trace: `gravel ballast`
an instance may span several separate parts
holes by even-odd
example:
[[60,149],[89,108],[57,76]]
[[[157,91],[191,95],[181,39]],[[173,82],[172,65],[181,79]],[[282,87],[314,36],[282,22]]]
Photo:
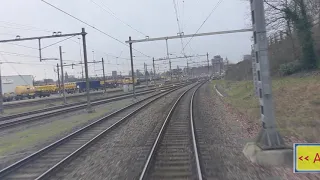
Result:
[[236,112],[226,106],[223,100],[223,97],[218,96],[214,89],[207,83],[200,88],[195,97],[195,117],[194,119],[196,122],[195,126],[197,131],[197,137],[200,141],[199,145],[200,159],[202,165],[202,169],[206,179],[237,180],[294,180],[319,179],[315,174],[293,174],[292,168],[271,167],[262,167],[251,163],[242,153],[243,148],[247,142],[252,140],[256,135],[252,136],[252,132],[250,128],[246,126],[248,124],[245,119],[241,119]]
[[141,171],[153,141],[155,139],[154,132],[157,132],[161,126],[163,121],[176,99],[187,87],[185,87],[167,95],[148,106],[137,114],[128,119],[122,124],[120,126],[113,130],[69,164],[54,177],[51,179],[129,179],[136,179]]
[[86,110],[81,110],[68,113],[38,121],[32,122],[15,127],[7,130],[3,129],[0,134],[0,169],[20,159],[65,136],[98,119],[103,116],[107,115],[140,99],[145,98],[152,95],[153,93],[145,95],[138,96],[136,100],[129,98],[100,105],[94,106],[95,110],[95,113],[87,113]]

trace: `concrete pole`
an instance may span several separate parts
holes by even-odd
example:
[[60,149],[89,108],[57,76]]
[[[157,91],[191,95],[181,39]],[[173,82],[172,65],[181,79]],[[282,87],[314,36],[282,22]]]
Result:
[[207,60],[208,72],[208,76],[210,76],[210,72],[209,61],[209,54],[207,52]]
[[268,48],[268,43],[266,33],[266,29],[265,14],[263,0],[253,0],[255,1],[250,1],[251,3],[252,18],[253,28],[254,46],[256,62],[256,66],[258,81],[259,92],[260,104],[260,108],[262,124],[262,129],[258,136],[257,140],[257,144],[260,148],[265,149],[277,149],[284,148],[285,146],[284,142],[277,129],[275,119],[274,108],[272,94],[271,81],[269,69]]
[[3,106],[3,99],[2,84],[1,69],[1,67],[2,63],[0,63],[0,114],[3,114],[4,113]]
[[60,45],[59,47],[60,59],[61,73],[61,79],[63,94],[63,101],[65,105],[66,103],[66,97],[65,90],[64,77],[63,66],[62,53],[62,49]]
[[169,58],[169,53],[168,46],[168,42],[166,38],[166,45],[167,55],[167,59],[169,59],[170,75],[170,80],[172,83],[172,73],[171,64],[171,60]]
[[[129,43],[130,51],[131,66],[132,77],[133,91],[134,98],[136,98],[135,90],[134,75],[133,59],[132,47],[132,43]],[[129,41],[131,41],[131,36],[129,36]]]
[[84,72],[82,59],[81,46],[81,38],[77,38],[79,39],[80,53],[80,58],[81,62],[80,60],[81,64],[81,68],[82,72],[81,70],[82,78],[82,82],[84,79]]
[[155,63],[154,56],[153,59],[153,80],[155,87],[156,85],[156,89],[158,92],[158,87],[156,81],[156,76]]
[[149,77],[146,76],[146,72],[148,71],[147,68],[147,64],[145,64],[145,75],[147,86],[148,89],[148,81]]
[[87,33],[86,33],[84,28],[82,28],[82,32],[83,48],[84,61],[85,69],[86,86],[87,103],[87,110],[89,113],[94,112],[94,111],[91,106],[90,97],[90,86],[88,72],[88,67],[87,54],[86,43],[86,39],[85,37]]
[[187,60],[187,79],[189,79],[189,64]]
[[106,93],[107,92],[106,89],[106,84],[105,71],[104,64],[104,60],[102,57],[102,67],[103,73],[104,87],[104,92]]
[[153,75],[153,79],[155,82],[156,73],[155,75],[156,71],[155,68],[154,57],[153,60],[153,72],[154,70]]
[[60,96],[61,94],[61,88],[60,79],[60,75],[59,70],[60,72],[59,68],[59,64],[57,62],[57,68],[58,82],[58,86]]
[[42,57],[41,48],[41,40],[39,37],[38,42],[38,47],[39,53],[40,63],[42,61]]

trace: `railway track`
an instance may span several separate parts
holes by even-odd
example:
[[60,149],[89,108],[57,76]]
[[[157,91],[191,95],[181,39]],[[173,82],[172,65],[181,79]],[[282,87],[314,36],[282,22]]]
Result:
[[202,180],[202,174],[200,164],[195,131],[193,119],[193,103],[196,92],[202,84],[201,84],[192,92],[185,91],[177,100],[169,112],[154,142],[139,178],[140,180],[149,179],[198,179]]
[[88,147],[90,146],[114,128],[116,127],[133,115],[150,104],[170,93],[179,89],[179,86],[166,92],[162,92],[158,93],[125,107],[90,124],[67,136],[55,142],[32,154],[0,171],[0,179],[46,179],[52,175],[64,165],[71,160]]
[[[60,101],[64,98],[61,96],[57,96],[59,97],[53,97],[43,98],[31,100],[13,101],[14,102],[5,103],[3,104],[4,108],[5,109],[9,109],[13,108],[22,107],[28,105],[33,105],[45,102],[47,103],[50,102],[50,103]],[[86,93],[78,93],[80,94],[76,94],[68,96],[67,95],[67,99],[71,99],[75,98],[84,97],[86,96]],[[99,91],[97,92],[90,92],[91,97],[92,96],[95,96],[103,94],[103,91]],[[106,93],[110,94],[114,94],[123,91],[120,89],[112,91]],[[140,87],[136,87],[136,89],[141,89],[146,87],[144,86]],[[150,87],[152,87],[151,85]],[[154,87],[153,89],[155,89]]]
[[[80,103],[75,103],[65,106],[60,106],[42,109],[33,111],[6,116],[0,118],[0,129],[12,127],[23,124],[28,122],[35,121],[42,119],[47,118],[74,111],[86,108],[86,103],[82,102]],[[92,105],[94,106],[111,102],[128,98],[134,96],[131,94],[129,95],[123,95],[97,100],[92,101]],[[147,91],[143,91],[135,94],[138,95],[138,96],[148,94],[156,91],[154,90],[149,90]],[[161,88],[161,90],[168,90],[173,88],[171,87],[163,87],[165,88]],[[179,87],[183,86],[185,84],[180,84],[182,86],[176,86]]]

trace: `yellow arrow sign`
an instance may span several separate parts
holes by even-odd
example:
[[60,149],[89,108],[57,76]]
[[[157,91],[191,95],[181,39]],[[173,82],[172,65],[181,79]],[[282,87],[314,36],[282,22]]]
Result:
[[320,172],[320,144],[318,143],[297,143],[295,144],[294,145],[294,173],[303,173]]

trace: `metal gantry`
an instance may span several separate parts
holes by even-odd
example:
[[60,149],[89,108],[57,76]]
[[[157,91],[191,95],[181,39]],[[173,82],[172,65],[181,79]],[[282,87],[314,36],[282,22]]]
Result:
[[[168,46],[168,45],[167,41],[170,39],[178,39],[192,37],[207,36],[211,35],[228,34],[232,33],[249,32],[253,30],[251,29],[240,29],[236,30],[225,31],[211,32],[205,33],[191,34],[185,35],[181,33],[179,35],[175,36],[170,36],[154,38],[149,38],[149,36],[148,36],[144,39],[136,40],[132,40],[130,35],[129,37],[129,40],[124,42],[129,44],[130,52],[131,66],[132,76],[132,80],[134,77],[133,58],[132,49],[132,45],[133,43],[148,42],[153,41],[166,40],[167,54],[167,59],[169,60],[170,66],[170,70],[171,68],[171,61],[169,57]],[[135,98],[135,86],[133,82],[133,92]],[[172,74],[171,72],[170,74]]]
[[[88,112],[92,112],[93,111],[91,106],[90,99],[90,91],[89,93],[90,87],[88,73],[87,56],[86,41],[86,37],[87,33],[85,32],[85,28],[82,28],[82,30],[80,33],[62,34],[60,33],[62,32],[55,33],[54,31],[54,34],[50,36],[44,36],[25,38],[21,38],[18,35],[16,39],[0,40],[0,43],[13,42],[19,41],[38,40],[39,44],[39,55],[40,61],[44,60],[48,60],[46,58],[42,58],[41,47],[41,41],[42,39],[55,38],[68,37],[72,37],[80,35],[82,36],[83,44],[83,52],[85,68],[86,83],[87,107]],[[0,93],[0,112],[3,112],[3,95],[4,94]],[[2,85],[0,82],[0,88],[2,92]],[[54,60],[60,60],[58,59],[54,58],[56,59]],[[0,76],[0,80],[1,82],[1,78]]]

